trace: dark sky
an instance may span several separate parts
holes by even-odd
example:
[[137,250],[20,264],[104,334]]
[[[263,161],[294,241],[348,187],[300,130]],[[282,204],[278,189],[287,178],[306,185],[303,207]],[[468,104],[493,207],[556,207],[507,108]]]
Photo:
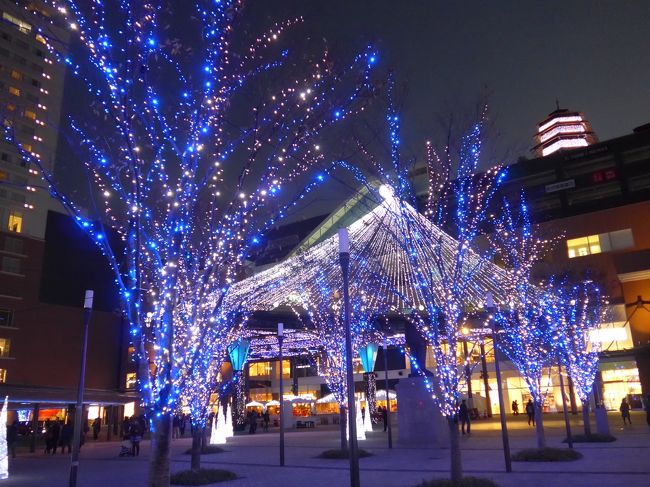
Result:
[[358,0],[250,0],[247,14],[276,20],[300,14],[306,18],[306,29],[313,37],[325,37],[330,45],[350,53],[370,40],[379,44],[383,68],[393,68],[400,83],[405,86],[403,121],[406,142],[411,146],[441,130],[440,120],[452,114],[457,118],[474,110],[482,93],[488,93],[499,153],[515,159],[530,149],[537,122],[554,109],[556,97],[562,107],[583,111],[601,140],[629,133],[637,126],[650,121],[650,3],[646,0],[548,0],[544,1]]

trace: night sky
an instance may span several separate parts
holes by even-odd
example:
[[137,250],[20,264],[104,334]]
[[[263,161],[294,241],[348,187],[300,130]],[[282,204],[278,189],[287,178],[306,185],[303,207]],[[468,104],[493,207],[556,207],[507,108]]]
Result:
[[494,154],[502,154],[512,162],[531,148],[537,122],[554,109],[557,98],[561,107],[583,111],[601,140],[627,134],[635,127],[650,121],[650,3],[646,0],[562,0],[530,1],[352,0],[260,0],[249,2],[247,14],[275,19],[301,14],[305,17],[307,30],[314,38],[323,37],[342,54],[350,54],[371,40],[380,47],[383,68],[392,68],[406,92],[403,98],[403,127],[406,143],[416,154],[422,139],[435,136],[450,115],[460,118],[473,111],[483,93],[488,93],[494,131],[492,135],[498,146]]

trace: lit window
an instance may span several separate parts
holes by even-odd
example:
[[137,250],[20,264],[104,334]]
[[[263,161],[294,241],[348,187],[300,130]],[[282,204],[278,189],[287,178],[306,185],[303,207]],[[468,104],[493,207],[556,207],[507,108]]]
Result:
[[249,377],[267,377],[271,375],[271,367],[270,362],[257,362],[249,364]]
[[35,39],[43,44],[47,44],[46,39],[40,34],[36,34]]
[[19,89],[12,86],[9,87],[9,91],[12,95],[16,96],[20,96],[21,94],[20,90]]
[[6,12],[3,12],[2,17],[3,19],[16,26],[20,31],[24,33],[29,33],[33,27],[31,25],[11,15]]
[[22,228],[23,218],[22,213],[14,210],[12,210],[9,216],[8,225],[8,230],[13,232],[20,233],[22,232]]
[[617,231],[610,232],[567,240],[568,258],[574,258],[604,252],[626,249],[635,246],[631,229],[625,229]]
[[12,70],[11,73],[11,77],[16,80],[22,80],[23,76],[21,72],[16,70]]
[[134,389],[136,386],[136,373],[134,372],[132,373],[128,373],[126,374],[126,378],[125,385],[126,389]]
[[31,153],[33,149],[33,146],[30,144],[25,143],[21,145],[24,151]]
[[0,338],[0,357],[8,357],[10,352],[10,339],[6,338]]
[[7,373],[6,369],[0,369],[0,383],[5,383],[6,381],[6,373]]
[[36,119],[36,113],[30,110],[25,110],[24,112],[24,116],[29,119],[34,120]]
[[12,103],[7,103],[6,107],[7,111],[11,111],[9,112],[15,111],[16,107],[16,105]]
[[6,181],[8,179],[8,175],[6,171],[0,170],[0,181]]

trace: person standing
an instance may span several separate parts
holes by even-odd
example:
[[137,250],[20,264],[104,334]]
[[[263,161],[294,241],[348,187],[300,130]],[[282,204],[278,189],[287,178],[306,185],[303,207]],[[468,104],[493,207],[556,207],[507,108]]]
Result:
[[646,420],[649,427],[650,425],[650,393],[649,393],[645,395],[645,401],[644,406],[646,413]]
[[530,426],[532,421],[532,425],[535,426],[535,408],[531,398],[529,400],[526,405],[525,410],[528,417],[528,425]]
[[11,454],[12,458],[16,458],[16,451],[15,449],[18,436],[18,421],[14,420],[11,425],[7,426],[7,436],[6,434],[8,452],[12,453]]
[[388,414],[387,407],[383,406],[382,408],[381,406],[381,412],[383,423],[384,428],[384,432],[388,431],[387,430],[388,424]]
[[267,408],[263,413],[262,418],[263,416],[263,430],[266,432],[270,431],[269,430],[270,416]]
[[176,414],[173,416],[172,423],[172,439],[176,439],[180,438],[180,421],[179,416],[180,415]]
[[130,436],[132,448],[132,456],[139,456],[140,446],[140,442],[142,438],[142,434],[139,421],[135,417],[131,424],[129,436]]
[[630,406],[626,399],[624,398],[621,403],[620,408],[619,408],[621,413],[624,424],[625,425],[627,420],[627,422],[631,425],[630,408]]
[[185,414],[181,414],[179,421],[179,428],[180,436],[184,438],[184,434],[186,426],[186,416]]
[[463,399],[459,408],[458,414],[461,425],[461,430],[463,435],[465,435],[467,429],[467,434],[470,434],[470,417],[468,408],[465,400]]
[[515,416],[519,414],[519,406],[517,400],[514,400],[512,403],[512,407],[513,415],[515,415]]
[[53,422],[51,428],[52,432],[51,437],[51,444],[52,454],[56,454],[59,442],[60,437],[61,427],[59,420],[58,419]]
[[101,426],[101,421],[99,417],[98,417],[92,422],[93,438],[95,440],[97,440],[100,432]]
[[59,444],[61,448],[61,454],[65,454],[65,449],[67,448],[69,455],[71,452],[71,445],[73,434],[73,426],[68,422],[63,425],[61,430]]

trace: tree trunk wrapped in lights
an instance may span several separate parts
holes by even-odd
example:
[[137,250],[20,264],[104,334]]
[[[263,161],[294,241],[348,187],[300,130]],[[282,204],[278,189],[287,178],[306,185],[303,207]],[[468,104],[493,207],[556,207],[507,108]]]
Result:
[[[49,56],[69,68],[71,88],[78,82],[81,112],[70,117],[69,130],[80,166],[89,180],[87,195],[76,186],[73,196],[66,194],[42,157],[15,135],[9,123],[4,125],[5,139],[17,147],[25,163],[42,174],[51,192],[104,253],[114,273],[136,353],[138,385],[154,439],[150,485],[167,485],[169,474],[169,420],[189,377],[208,374],[212,357],[208,354],[211,341],[222,339],[224,331],[211,320],[222,312],[230,287],[248,254],[260,243],[261,235],[325,178],[328,168],[297,188],[287,184],[305,175],[312,166],[323,167],[324,157],[317,142],[331,126],[362,112],[371,97],[370,72],[378,57],[370,46],[339,70],[326,54],[310,62],[292,62],[294,52],[280,48],[283,32],[302,19],[280,22],[252,40],[240,26],[242,0],[199,1],[188,10],[185,4],[165,4],[154,1],[125,1],[107,6],[100,0],[64,2],[42,28]],[[81,47],[70,53],[57,52],[54,44],[47,41],[50,22],[68,25]],[[242,92],[249,82],[267,86],[256,101]],[[289,77],[288,86],[279,86],[278,79]]]

